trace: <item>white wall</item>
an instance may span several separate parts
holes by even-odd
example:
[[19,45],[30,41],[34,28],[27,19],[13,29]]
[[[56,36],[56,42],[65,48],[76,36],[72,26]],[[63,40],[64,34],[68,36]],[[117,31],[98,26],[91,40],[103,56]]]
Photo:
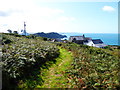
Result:
[[84,45],[92,46],[96,46],[95,45],[91,40],[88,40],[88,43],[84,43]]

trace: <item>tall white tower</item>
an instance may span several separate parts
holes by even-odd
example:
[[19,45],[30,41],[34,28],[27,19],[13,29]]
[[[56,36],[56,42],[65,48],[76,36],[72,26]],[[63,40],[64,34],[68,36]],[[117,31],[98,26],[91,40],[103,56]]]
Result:
[[23,32],[26,36],[26,23],[24,21],[24,30]]
[[24,29],[26,32],[26,23],[24,21]]
[[24,21],[24,29],[20,31],[22,32],[21,35],[25,35],[26,36],[30,34],[26,32],[26,23]]

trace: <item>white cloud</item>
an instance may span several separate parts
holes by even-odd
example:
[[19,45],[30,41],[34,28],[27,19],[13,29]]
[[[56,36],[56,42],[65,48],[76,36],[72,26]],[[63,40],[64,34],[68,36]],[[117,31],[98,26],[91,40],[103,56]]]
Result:
[[104,11],[112,12],[115,11],[115,10],[116,9],[111,6],[105,6],[101,9]]
[[[7,32],[7,28],[8,29],[14,30],[21,31],[22,28],[23,30],[23,23],[25,20],[27,25],[26,27],[28,32],[53,32],[53,31],[55,32],[63,30],[64,32],[64,24],[63,22],[71,21],[75,19],[72,17],[62,17],[62,18],[60,17],[61,15],[64,16],[64,10],[57,8],[42,7],[35,4],[34,0],[3,0],[2,4],[1,2],[0,5],[0,32]],[[63,20],[59,21],[59,19],[60,18]]]
[[58,17],[57,20],[59,22],[63,22],[70,21],[74,21],[75,19],[76,18],[72,17],[60,16],[62,17]]

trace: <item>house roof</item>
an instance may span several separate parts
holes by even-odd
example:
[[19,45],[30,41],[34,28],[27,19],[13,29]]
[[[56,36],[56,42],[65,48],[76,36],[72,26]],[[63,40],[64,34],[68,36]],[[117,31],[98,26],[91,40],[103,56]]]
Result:
[[102,44],[104,42],[100,39],[94,39],[91,41],[95,44]]

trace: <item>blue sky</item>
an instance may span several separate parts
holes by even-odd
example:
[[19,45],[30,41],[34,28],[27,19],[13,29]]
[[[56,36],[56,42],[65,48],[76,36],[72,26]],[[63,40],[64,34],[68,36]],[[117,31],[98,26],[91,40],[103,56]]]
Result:
[[[20,31],[22,28],[23,30],[23,22],[25,21],[27,25],[27,30],[29,33],[40,32],[70,32],[89,33],[118,33],[118,2],[67,2],[42,2],[39,0],[20,0],[19,2],[14,0],[9,0],[14,2],[14,5],[8,5],[8,9],[7,7],[5,8],[0,5],[0,19],[1,19],[0,23],[2,32],[6,32],[7,30],[8,29]],[[24,1],[24,5],[23,3]]]

